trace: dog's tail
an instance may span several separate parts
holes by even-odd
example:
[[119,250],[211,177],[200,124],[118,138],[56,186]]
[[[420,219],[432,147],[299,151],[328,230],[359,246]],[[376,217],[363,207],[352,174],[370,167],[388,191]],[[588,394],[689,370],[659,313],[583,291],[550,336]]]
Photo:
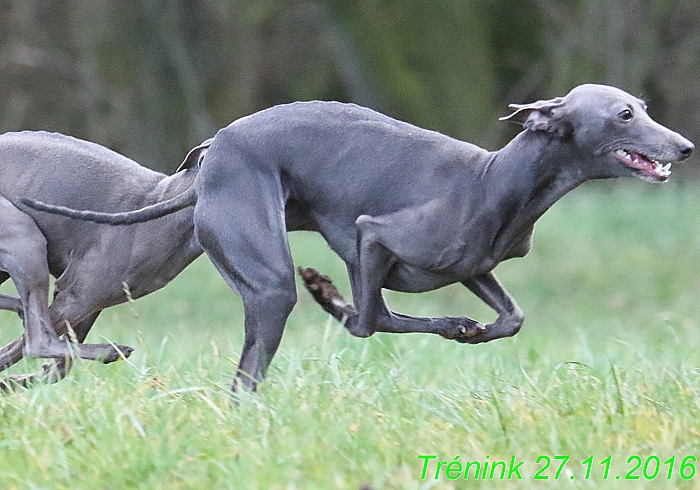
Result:
[[[196,204],[197,196],[194,187],[189,187],[186,191],[168,200],[128,212],[110,213],[85,210],[78,210],[62,206],[48,204],[37,200],[26,198],[20,200],[19,207],[25,207],[78,220],[114,225],[128,225],[148,221],[159,218]],[[213,142],[213,137],[193,148],[186,156],[176,173],[187,169],[200,167],[206,153]]]
[[37,210],[59,215],[79,220],[114,225],[128,225],[153,220],[175,212],[195,204],[198,199],[194,187],[190,187],[186,191],[171,199],[128,212],[110,213],[85,210],[78,210],[62,206],[48,204],[43,202],[27,198],[20,199],[21,205]]

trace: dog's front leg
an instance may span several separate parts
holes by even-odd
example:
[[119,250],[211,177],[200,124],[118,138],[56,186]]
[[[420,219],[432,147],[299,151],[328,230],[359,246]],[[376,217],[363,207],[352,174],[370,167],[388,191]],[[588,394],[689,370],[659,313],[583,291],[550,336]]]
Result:
[[[21,336],[20,338],[9,343],[0,349],[0,371],[4,370],[17,362],[23,358],[24,336]],[[0,294],[0,309],[16,312],[23,319],[23,310],[21,300],[18,298]]]
[[[475,336],[484,331],[487,327],[478,322],[465,317],[459,318],[442,317],[434,318],[409,316],[391,311],[386,305],[380,292],[374,297],[379,303],[375,322],[372,328],[372,332],[397,333],[427,333],[440,335],[449,339],[460,339],[471,336]],[[345,322],[346,328],[350,321],[349,331],[357,336],[358,332],[357,328],[359,317],[355,308],[342,297],[329,278],[310,268],[304,269],[300,268],[299,272],[304,281],[306,287],[321,307],[339,321]],[[357,294],[354,287],[353,294]]]
[[429,319],[423,322],[407,322],[392,314],[386,307],[381,291],[387,275],[393,264],[395,259],[391,251],[382,244],[372,229],[373,219],[368,217],[359,220],[358,252],[359,264],[347,264],[353,296],[354,305],[350,304],[342,297],[329,278],[313,269],[298,269],[307,289],[323,309],[339,321],[355,336],[365,338],[376,332],[398,333],[425,332],[431,328]]
[[387,308],[380,295],[381,302],[375,329],[378,332],[401,333],[433,333],[457,342],[475,344],[515,335],[520,329],[525,319],[522,310],[512,297],[501,285],[491,272],[463,282],[473,293],[497,312],[499,316],[493,324],[485,325],[467,317],[449,317],[427,318],[410,316],[393,312]]
[[518,333],[524,321],[523,311],[510,294],[506,291],[493,274],[490,272],[462,282],[468,288],[478,297],[498,313],[498,318],[493,324],[487,325],[479,334],[455,339],[460,342],[473,344],[487,342],[495,339],[512,336]]
[[358,248],[359,266],[347,265],[357,314],[346,314],[352,310],[344,308],[346,315],[345,327],[354,335],[358,337],[367,337],[378,331],[385,331],[379,321],[380,314],[385,310],[381,290],[394,259],[392,252],[381,243],[372,228],[372,217],[362,217],[358,222],[359,233],[358,240]]
[[[323,309],[345,324],[346,328],[355,336],[366,337],[376,332],[395,333],[428,333],[440,335],[449,339],[459,339],[478,336],[486,329],[484,325],[469,318],[433,318],[415,317],[392,312],[386,307],[381,290],[392,267],[406,256],[414,259],[422,257],[420,252],[424,246],[422,242],[412,248],[403,229],[414,229],[421,224],[415,221],[416,213],[410,210],[387,217],[362,216],[357,220],[358,232],[358,264],[348,264],[355,307],[344,300],[327,276],[322,275],[312,269],[299,269],[305,285]],[[407,237],[425,236],[416,232]]]

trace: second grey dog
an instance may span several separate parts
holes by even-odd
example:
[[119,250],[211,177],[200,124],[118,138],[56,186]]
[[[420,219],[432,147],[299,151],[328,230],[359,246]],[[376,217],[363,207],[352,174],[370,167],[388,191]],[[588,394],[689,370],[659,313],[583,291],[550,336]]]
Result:
[[[0,350],[0,370],[17,362],[22,356],[61,359],[72,355],[109,362],[117,359],[120,354],[129,355],[132,348],[107,344],[83,344],[70,347],[59,338],[70,326],[81,344],[103,309],[152,292],[165,285],[202,252],[194,236],[191,208],[162,219],[125,228],[106,227],[17,207],[21,198],[41,199],[64,205],[108,210],[129,209],[163,200],[179,194],[192,186],[202,154],[208,146],[208,141],[192,150],[181,166],[182,170],[171,176],[150,170],[123,156],[99,145],[58,134],[27,131],[0,135],[0,283],[12,278],[21,298],[0,297],[0,308],[16,311],[23,317],[25,332],[23,336]],[[56,277],[53,302],[48,304],[50,274]]]
[[[305,280],[321,305],[357,336],[365,337],[377,332],[406,333],[431,333],[466,343],[480,343],[516,334],[524,321],[521,309],[491,272],[501,261],[525,255],[530,249],[534,223],[559,198],[587,180],[634,176],[656,183],[668,180],[671,162],[685,160],[695,148],[690,141],[650,119],[644,102],[616,88],[583,84],[562,98],[512,106],[516,111],[506,118],[523,124],[525,130],[499,151],[492,152],[388,117],[368,109],[349,104],[315,102],[281,105],[238,120],[216,134],[192,190],[160,206],[120,214],[88,213],[44,207],[70,216],[114,223],[139,222],[195,203],[195,231],[200,243],[229,285],[241,294],[245,310],[245,339],[237,377],[252,389],[263,376],[279,344],[287,318],[296,301],[294,270],[285,232],[296,230],[317,230],[346,263],[351,282],[354,306],[348,305],[313,271],[304,271]],[[381,288],[407,292],[429,291],[459,281],[498,313],[497,321],[486,326],[469,318],[417,318],[390,312],[382,297]]]

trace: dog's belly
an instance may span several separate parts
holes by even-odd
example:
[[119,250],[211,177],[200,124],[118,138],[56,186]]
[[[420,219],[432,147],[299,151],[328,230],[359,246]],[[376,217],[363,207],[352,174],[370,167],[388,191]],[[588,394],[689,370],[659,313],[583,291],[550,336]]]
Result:
[[404,263],[399,263],[391,268],[384,284],[384,288],[400,292],[417,293],[430,291],[458,282],[454,277],[424,270]]

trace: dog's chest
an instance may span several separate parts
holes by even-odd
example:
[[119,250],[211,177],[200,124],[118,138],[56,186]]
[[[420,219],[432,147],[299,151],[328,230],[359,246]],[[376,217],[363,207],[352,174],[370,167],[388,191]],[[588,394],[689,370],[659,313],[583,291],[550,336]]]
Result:
[[513,240],[506,249],[506,253],[498,262],[512,258],[523,257],[532,249],[532,238],[534,231],[534,226],[532,226]]

